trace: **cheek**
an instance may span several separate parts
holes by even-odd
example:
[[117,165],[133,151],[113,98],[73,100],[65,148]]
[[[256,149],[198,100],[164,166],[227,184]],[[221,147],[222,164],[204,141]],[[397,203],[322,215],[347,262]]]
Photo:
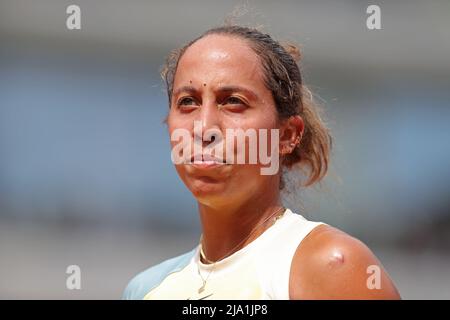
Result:
[[229,183],[234,185],[236,190],[248,190],[246,189],[255,190],[256,186],[260,185],[261,183],[267,176],[261,175],[261,165],[239,164],[241,165],[233,165],[233,173],[228,181]]
[[278,121],[278,116],[274,107],[272,106],[261,106],[261,108],[256,107],[245,114],[241,117],[230,118],[222,124],[226,127],[232,128],[251,129],[268,129],[277,128],[279,124]]
[[252,194],[261,189],[261,186],[267,184],[267,180],[272,178],[268,176],[264,176],[260,174],[260,167],[256,165],[235,165],[232,174],[224,185],[222,195],[230,199],[233,198],[245,198]]
[[[245,152],[247,164],[249,161],[249,154],[255,154],[259,160],[263,152],[265,156],[271,156],[272,154],[273,146],[279,144],[279,133],[280,135],[278,124],[275,118],[271,116],[266,117],[262,116],[261,117],[242,120],[232,129],[242,129],[243,131],[252,130],[255,134],[251,139],[247,137],[245,139],[245,147],[238,150],[237,145],[237,138],[232,141],[227,141],[227,143],[234,143],[234,150],[236,154],[239,153]],[[251,172],[253,167],[245,168]],[[273,130],[279,130],[277,132]]]
[[190,125],[191,122],[187,121],[186,120],[176,116],[169,116],[167,119],[167,126],[170,143],[171,143],[172,147],[180,142],[178,141],[172,141],[172,136],[175,131],[179,130],[183,130],[183,135],[189,133],[189,136],[190,135],[192,128],[192,124]]
[[174,129],[180,127],[186,127],[187,123],[189,120],[187,116],[185,115],[180,114],[177,110],[175,106],[171,106],[169,110],[167,117],[167,123],[168,127]]

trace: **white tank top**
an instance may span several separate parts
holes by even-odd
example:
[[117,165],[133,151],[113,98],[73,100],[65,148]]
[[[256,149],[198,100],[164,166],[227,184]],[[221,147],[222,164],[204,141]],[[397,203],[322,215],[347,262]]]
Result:
[[[310,221],[286,208],[284,215],[258,237],[246,246],[227,257],[213,264],[205,264],[200,261],[200,243],[191,251],[183,255],[170,259],[143,272],[132,280],[125,291],[124,299],[240,299],[244,300],[269,299],[289,299],[289,284],[291,263],[295,252],[300,243],[314,228],[323,223]],[[206,280],[206,287],[200,294],[198,290],[203,284],[202,278]]]

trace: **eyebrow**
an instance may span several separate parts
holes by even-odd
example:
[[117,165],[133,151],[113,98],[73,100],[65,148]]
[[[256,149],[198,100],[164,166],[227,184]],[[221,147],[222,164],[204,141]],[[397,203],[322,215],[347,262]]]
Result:
[[[258,100],[259,98],[257,94],[253,91],[244,87],[235,85],[229,85],[225,86],[221,86],[215,91],[225,93],[237,92],[241,92],[247,95],[252,99],[254,100]],[[191,86],[183,86],[173,91],[173,96],[177,97],[180,93],[185,92],[192,94],[196,93],[198,91],[195,87]]]

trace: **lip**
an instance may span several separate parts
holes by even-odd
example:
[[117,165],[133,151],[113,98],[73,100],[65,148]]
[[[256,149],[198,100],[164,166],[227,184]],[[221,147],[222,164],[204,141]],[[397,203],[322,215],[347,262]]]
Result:
[[226,164],[223,160],[213,156],[207,154],[205,155],[198,155],[197,158],[201,158],[201,160],[198,160],[194,161],[195,156],[192,156],[189,163],[188,164],[196,168],[203,169],[207,169],[219,167],[226,165]]
[[225,163],[221,163],[210,161],[203,161],[201,162],[196,162],[189,164],[192,166],[199,169],[210,169],[220,167],[225,165]]

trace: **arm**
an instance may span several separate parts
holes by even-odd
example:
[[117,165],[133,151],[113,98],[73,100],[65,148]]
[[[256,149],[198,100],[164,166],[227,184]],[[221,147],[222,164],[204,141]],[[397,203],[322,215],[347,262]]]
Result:
[[360,241],[337,229],[329,226],[325,225],[316,228],[303,240],[295,252],[291,267],[289,289],[290,299],[400,299],[400,296],[394,284],[380,262],[366,245]]

